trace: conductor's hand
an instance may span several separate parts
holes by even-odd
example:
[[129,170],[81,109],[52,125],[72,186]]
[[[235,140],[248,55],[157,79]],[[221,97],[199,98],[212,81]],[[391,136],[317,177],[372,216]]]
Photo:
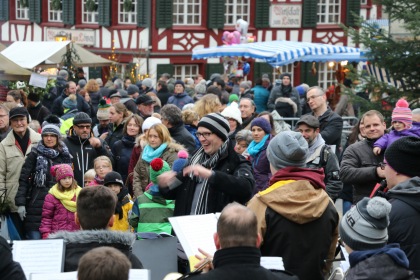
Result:
[[163,173],[157,177],[158,181],[158,185],[161,187],[169,187],[174,181],[177,173],[173,171],[168,171]]

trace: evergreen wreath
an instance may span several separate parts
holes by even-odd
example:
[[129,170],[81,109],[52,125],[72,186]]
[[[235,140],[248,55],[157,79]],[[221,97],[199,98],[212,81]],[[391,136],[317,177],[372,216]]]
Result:
[[23,8],[28,8],[29,7],[29,3],[28,0],[20,0],[20,6]]
[[133,5],[132,0],[124,0],[123,7],[125,12],[131,12],[133,7]]
[[93,12],[97,10],[97,6],[94,0],[87,0],[85,6],[87,11],[89,12]]
[[62,5],[61,0],[52,0],[51,3],[51,9],[54,10],[60,10],[62,9]]

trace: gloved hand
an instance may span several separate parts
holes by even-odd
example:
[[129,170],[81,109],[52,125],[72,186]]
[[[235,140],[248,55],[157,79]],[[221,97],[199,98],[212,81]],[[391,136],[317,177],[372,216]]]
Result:
[[26,216],[26,210],[25,206],[18,206],[18,213],[22,221],[23,221]]

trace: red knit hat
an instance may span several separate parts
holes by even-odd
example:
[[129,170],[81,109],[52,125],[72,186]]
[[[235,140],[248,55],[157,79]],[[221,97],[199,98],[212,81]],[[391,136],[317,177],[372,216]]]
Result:
[[51,167],[50,171],[52,176],[55,177],[57,182],[58,182],[62,179],[67,178],[65,177],[70,177],[74,178],[74,174],[71,166],[67,164],[59,164]]
[[407,101],[404,99],[399,99],[392,113],[392,122],[396,122],[396,121],[400,122],[404,124],[406,129],[408,129],[412,127],[412,112]]

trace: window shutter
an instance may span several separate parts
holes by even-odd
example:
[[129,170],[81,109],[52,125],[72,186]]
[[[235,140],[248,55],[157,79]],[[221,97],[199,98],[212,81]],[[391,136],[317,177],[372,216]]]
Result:
[[37,24],[41,23],[41,13],[42,5],[41,0],[32,0],[28,2],[29,4],[29,20],[32,22],[39,23]]
[[224,68],[222,63],[218,63],[220,64],[206,64],[206,79],[209,80],[211,75],[215,73],[224,74]]
[[156,0],[156,27],[159,28],[168,28],[172,27],[173,19],[173,1],[171,0]]
[[0,21],[8,21],[9,19],[9,0],[0,0]]
[[157,67],[157,80],[159,79],[162,74],[167,73],[171,75],[171,77],[174,73],[174,66],[171,64],[158,64]]
[[302,7],[303,12],[302,21],[302,27],[309,28],[316,27],[317,21],[317,0],[304,0],[306,1],[302,1],[303,9]]
[[225,18],[225,1],[223,0],[211,0],[213,1],[208,1],[208,5],[207,14],[208,14],[207,27],[213,29],[222,29],[224,28]]
[[99,0],[98,5],[98,23],[99,25],[107,27],[111,25],[111,12],[110,14],[111,8],[111,0]]
[[151,5],[150,0],[137,0],[137,26],[140,27],[149,27],[150,15],[151,14],[150,9]]
[[[313,75],[311,70],[312,68],[313,62],[304,62],[306,63],[300,62],[301,72],[301,82],[304,83],[308,84],[310,86],[318,86],[318,74],[314,75],[316,76]],[[316,62],[315,67],[318,71],[318,63],[317,64]]]
[[256,1],[255,18],[255,27],[258,28],[266,28],[270,27],[269,24],[269,16],[270,0],[259,0],[261,1]]
[[259,78],[262,78],[263,73],[264,74],[268,74],[270,81],[272,80],[273,67],[269,64],[264,62],[255,62],[254,65],[254,81]]
[[75,23],[75,0],[62,0],[62,13],[63,23],[67,25],[74,25]]
[[360,0],[347,0],[346,18],[346,22],[347,26],[356,26],[357,22],[357,17],[356,17],[352,14],[354,13],[360,16],[361,2]]

